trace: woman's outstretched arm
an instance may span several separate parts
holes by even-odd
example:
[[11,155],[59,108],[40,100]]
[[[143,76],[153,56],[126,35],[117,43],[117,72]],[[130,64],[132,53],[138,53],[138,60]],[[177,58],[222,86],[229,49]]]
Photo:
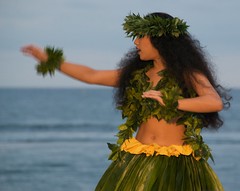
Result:
[[[96,70],[90,67],[80,64],[76,64],[65,61],[64,61],[61,65],[59,69],[61,72],[71,77],[86,83],[90,84],[94,84],[108,86],[116,87],[118,83],[119,74],[119,70]],[[34,58],[39,62],[43,62],[47,61],[48,57],[45,51],[41,48],[34,45],[29,45],[25,46],[21,49],[23,53]]]
[[101,85],[108,86],[116,87],[117,85],[118,80],[119,72],[118,70],[96,70],[90,67],[84,65],[71,63],[67,62],[65,62],[61,64],[60,69],[61,72],[71,77],[86,83],[91,84]]

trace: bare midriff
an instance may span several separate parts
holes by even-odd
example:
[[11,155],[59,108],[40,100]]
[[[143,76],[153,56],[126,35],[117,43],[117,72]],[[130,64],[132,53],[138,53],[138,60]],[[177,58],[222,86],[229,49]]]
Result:
[[143,144],[150,144],[155,143],[161,146],[180,145],[182,145],[184,141],[183,140],[184,133],[185,129],[183,125],[178,125],[175,123],[168,123],[164,120],[159,121],[155,118],[151,118],[146,122],[141,124],[138,131],[136,135],[136,139]]

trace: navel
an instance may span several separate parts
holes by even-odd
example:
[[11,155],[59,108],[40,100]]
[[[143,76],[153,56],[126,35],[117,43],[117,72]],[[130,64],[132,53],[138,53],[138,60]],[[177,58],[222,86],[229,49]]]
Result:
[[158,138],[154,135],[153,135],[149,138],[154,141]]

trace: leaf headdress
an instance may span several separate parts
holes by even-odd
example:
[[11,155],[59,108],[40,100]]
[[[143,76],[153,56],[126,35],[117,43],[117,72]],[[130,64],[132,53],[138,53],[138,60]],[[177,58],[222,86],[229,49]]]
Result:
[[176,37],[176,38],[183,34],[187,33],[187,29],[189,26],[182,20],[176,17],[172,18],[164,18],[154,15],[147,15],[142,17],[138,14],[129,14],[125,19],[123,24],[123,28],[125,31],[127,35],[127,37],[132,37],[133,39],[136,37],[142,37],[146,35],[148,36],[155,37],[167,36]]

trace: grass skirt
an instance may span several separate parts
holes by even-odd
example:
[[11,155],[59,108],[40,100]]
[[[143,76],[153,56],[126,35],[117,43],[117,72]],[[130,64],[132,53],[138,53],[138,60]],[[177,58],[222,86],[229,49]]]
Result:
[[168,156],[162,155],[158,155],[148,156],[145,154],[132,154],[128,152],[122,151],[122,158],[115,161],[110,165],[100,180],[95,190],[96,191],[222,191],[223,188],[218,178],[212,169],[206,161],[201,159],[197,160],[191,155]]

